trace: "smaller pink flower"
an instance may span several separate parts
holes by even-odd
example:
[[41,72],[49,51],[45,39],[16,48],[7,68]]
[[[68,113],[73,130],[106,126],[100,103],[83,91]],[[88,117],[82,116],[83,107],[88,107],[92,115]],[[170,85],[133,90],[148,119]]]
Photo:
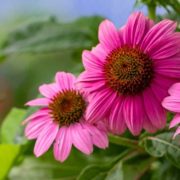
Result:
[[[162,105],[168,110],[172,112],[176,113],[176,114],[171,122],[169,127],[172,128],[179,124],[180,122],[180,83],[175,83],[177,84],[172,85],[170,89],[169,88],[169,93],[171,95],[167,97],[163,100]],[[180,126],[179,126],[176,131],[173,137],[174,139],[179,133],[180,135]]]
[[87,99],[87,95],[77,89],[75,85],[76,79],[72,74],[63,72],[58,72],[55,77],[55,83],[49,84],[45,84],[39,87],[39,91],[44,97],[30,101],[25,105],[34,106],[43,106],[38,111],[28,117],[23,123],[28,123],[25,129],[25,136],[29,139],[36,139],[34,150],[34,154],[38,157],[45,153],[50,147],[54,143],[54,153],[55,159],[62,162],[67,159],[70,153],[72,146],[73,145],[82,152],[88,155],[92,153],[93,149],[93,144],[100,148],[106,148],[108,145],[108,140],[106,130],[102,126],[98,125],[90,124],[86,122],[85,113],[88,105]]

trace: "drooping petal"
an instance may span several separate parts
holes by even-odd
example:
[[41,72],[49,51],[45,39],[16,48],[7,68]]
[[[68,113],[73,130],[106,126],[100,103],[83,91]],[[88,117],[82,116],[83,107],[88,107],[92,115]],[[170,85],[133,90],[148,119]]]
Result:
[[102,68],[103,63],[92,53],[90,51],[84,50],[82,54],[83,64],[85,68],[85,69],[90,70],[97,70],[97,71]]
[[77,79],[77,80],[76,84],[78,88],[83,89],[87,92],[91,92],[96,91],[99,89],[103,90],[105,85],[105,81],[103,75],[103,73],[101,72],[95,72],[85,71],[81,73]]
[[162,103],[163,107],[164,107],[169,110],[173,112],[177,112],[180,113],[180,98],[178,98],[175,96],[169,96],[165,98]]
[[170,95],[174,96],[175,97],[180,98],[180,83],[176,83],[174,84],[170,87],[168,91]]
[[75,88],[74,84],[76,80],[75,76],[73,74],[69,73],[62,72],[58,72],[57,74],[56,72],[55,80],[57,84],[58,84],[61,89],[65,90],[69,89],[73,89]]
[[175,78],[180,77],[180,56],[179,58],[169,59],[164,59],[157,61],[154,62],[154,70],[159,74],[162,76]]
[[143,103],[141,97],[142,96],[135,96],[133,97],[127,97],[124,99],[123,106],[123,112],[124,118],[126,122],[126,124],[129,129],[133,135],[139,135],[139,134],[141,131],[143,126],[144,112],[141,110],[143,109],[142,107]]
[[31,106],[48,106],[51,101],[47,98],[38,98],[27,102],[26,105]]
[[173,136],[173,138],[174,140],[176,136],[180,134],[180,128],[179,126]]
[[157,130],[157,128],[155,127],[147,116],[148,115],[146,115],[143,122],[144,122],[143,125],[144,129],[148,132],[151,133],[155,133]]
[[54,145],[54,155],[55,159],[61,162],[64,162],[68,157],[70,153],[72,146],[72,139],[70,131],[68,127],[61,127],[57,135]]
[[177,81],[171,78],[166,78],[165,76],[163,77],[162,75],[158,74],[156,75],[155,75],[153,80],[152,80],[150,88],[152,91],[154,95],[159,102],[163,102],[162,101],[168,94],[168,90],[171,85],[175,82]]
[[178,114],[180,113],[176,114],[170,123],[169,128],[172,128],[179,124],[180,124],[180,114]]
[[44,117],[46,117],[48,114],[49,113],[47,108],[41,108],[41,109],[29,116],[22,122],[23,125],[30,121],[31,120],[35,118]]
[[50,123],[52,120],[48,117],[38,117],[34,119],[29,122],[25,129],[25,136],[29,139],[36,139],[42,131],[44,129],[45,125]]
[[84,123],[83,126],[90,134],[91,135],[93,144],[100,148],[104,149],[108,147],[108,137],[106,132],[97,128],[95,125],[92,125]]
[[45,125],[43,130],[38,137],[35,144],[34,150],[34,154],[38,157],[45,153],[50,147],[55,139],[58,132],[59,127],[58,126],[56,123],[52,122],[49,123]]
[[99,28],[99,32],[98,34],[99,40],[102,45],[103,46],[108,50],[112,50],[116,48],[120,47],[121,44],[119,35],[118,31],[113,24],[113,23],[108,20],[104,20],[100,25]]
[[70,126],[70,131],[72,138],[73,145],[82,152],[86,154],[91,154],[93,150],[93,144],[92,139],[88,131],[82,127],[80,123],[76,123],[76,124]]
[[146,114],[149,119],[154,126],[158,129],[164,128],[164,127],[166,123],[166,113],[162,106],[161,105],[161,104],[155,96],[150,88],[147,88],[143,93],[144,102],[144,106],[146,111]]
[[100,94],[96,94],[91,100],[91,103],[88,105],[86,113],[86,119],[87,121],[93,123],[91,122],[96,122],[100,120],[101,120],[101,118],[105,117],[109,111],[109,110],[112,105],[114,100],[115,100],[116,96],[116,95],[113,91],[107,90],[106,89],[102,91],[101,92]]
[[107,50],[106,48],[106,50],[101,46],[103,45],[99,44],[98,45],[92,48],[91,53],[97,57],[102,63],[104,63],[108,55],[111,51],[112,50]]
[[123,100],[122,98],[120,99],[121,98],[117,99],[116,100],[113,104],[113,106],[112,106],[110,111],[110,115],[108,119],[108,122],[107,122],[109,130],[113,133],[116,134],[121,134],[125,132],[126,128],[126,126],[122,111],[123,107]]

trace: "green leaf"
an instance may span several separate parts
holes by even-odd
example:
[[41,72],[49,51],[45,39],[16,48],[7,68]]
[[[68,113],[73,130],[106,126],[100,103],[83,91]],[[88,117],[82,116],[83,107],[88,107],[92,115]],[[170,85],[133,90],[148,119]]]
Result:
[[102,166],[98,165],[90,165],[85,168],[83,170],[80,175],[79,174],[78,180],[87,180],[85,179],[89,180],[93,179],[97,179],[97,176],[100,176],[98,175],[104,172],[106,172],[107,168],[107,167]]
[[158,163],[156,168],[154,170],[153,168],[151,180],[161,180],[159,179],[168,180],[179,180],[180,174],[180,173],[179,169],[173,166],[166,160],[162,160],[164,161]]
[[3,123],[1,127],[0,135],[0,139],[1,143],[8,144],[17,144],[21,143],[22,139],[21,131],[22,127],[21,123],[25,115],[26,111],[21,109],[13,108],[7,116],[3,122]]
[[124,175],[122,167],[123,165],[122,161],[118,163],[107,173],[107,175],[106,180],[118,180],[116,179],[120,180],[123,180]]
[[146,157],[140,156],[136,157],[124,163],[122,168],[123,170],[125,180],[140,179],[141,179],[146,171],[148,171],[151,166],[151,165],[156,159],[152,157],[147,157],[149,156],[143,155]]
[[89,165],[98,161],[102,161],[100,162],[103,163],[103,158],[93,157],[94,155],[90,156],[86,156],[80,152],[73,148],[69,157],[65,162],[61,163],[55,160],[54,159],[52,151],[50,151],[46,153],[41,157],[37,158],[34,156],[26,156],[22,164],[13,168],[10,173],[9,178],[10,179],[14,180],[15,179],[22,180],[24,179],[29,180],[34,179],[32,180],[47,179],[75,179],[83,168],[88,165]]
[[[94,164],[87,166],[82,170],[77,179],[80,180],[86,180],[105,179],[107,178],[108,180],[112,178],[116,178],[118,179],[122,177],[121,167],[121,163],[122,163],[128,159],[137,154],[135,153],[134,155],[134,151],[126,150],[128,151],[125,151],[119,155],[115,157],[114,158],[114,159],[108,162],[101,164],[103,163]],[[119,171],[120,170],[120,173]]]
[[0,161],[1,165],[0,172],[0,180],[4,180],[12,166],[15,161],[17,156],[18,156],[20,150],[20,146],[16,145],[10,145],[0,144]]
[[141,145],[144,146],[146,151],[151,155],[155,157],[161,157],[166,156],[170,161],[172,163],[176,166],[180,168],[180,138],[178,137],[174,140],[172,139],[173,133],[169,132],[165,132],[160,134],[159,134],[155,136],[148,136],[143,138],[140,142]]

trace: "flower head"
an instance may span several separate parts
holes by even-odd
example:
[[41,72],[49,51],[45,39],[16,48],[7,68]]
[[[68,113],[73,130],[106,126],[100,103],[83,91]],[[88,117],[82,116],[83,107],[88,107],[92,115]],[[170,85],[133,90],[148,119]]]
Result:
[[[163,106],[168,110],[174,113],[176,113],[176,114],[172,120],[169,127],[172,128],[179,124],[180,124],[180,83],[176,83],[170,87],[169,92],[170,96],[169,96],[165,98],[164,99],[162,103]],[[174,139],[179,133],[180,135],[180,127],[178,127],[174,135]]]
[[101,118],[105,118],[110,131],[117,134],[121,134],[128,128],[134,135],[138,135],[143,128],[149,132],[155,132],[156,130],[164,127],[166,122],[166,112],[161,105],[161,102],[166,95],[170,86],[180,78],[180,33],[175,32],[176,27],[176,23],[170,20],[164,20],[156,24],[141,13],[133,13],[129,18],[127,24],[117,30],[114,25],[108,20],[103,21],[99,27],[99,44],[90,51],[84,50],[82,57],[85,70],[80,76],[78,80],[78,86],[86,90],[91,95],[91,103],[87,110],[87,118],[89,122],[94,122]]
[[87,95],[80,90],[77,89],[75,85],[76,78],[70,73],[58,72],[55,78],[55,83],[42,85],[39,89],[40,93],[45,97],[39,98],[28,102],[27,105],[32,106],[43,106],[38,111],[28,117],[24,122],[28,124],[25,130],[25,134],[28,139],[37,139],[35,145],[34,152],[37,157],[40,156],[48,150],[54,141],[54,155],[56,160],[63,161],[67,158],[73,145],[78,149],[84,153],[88,154],[92,153],[93,149],[93,144],[100,148],[106,148],[108,145],[108,141],[106,131],[101,125],[96,125],[87,123],[85,117],[85,113],[88,106],[88,102]]

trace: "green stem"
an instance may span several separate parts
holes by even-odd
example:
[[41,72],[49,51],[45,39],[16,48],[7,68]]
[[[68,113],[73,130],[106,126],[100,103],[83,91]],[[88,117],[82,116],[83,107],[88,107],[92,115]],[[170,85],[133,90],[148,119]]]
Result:
[[153,19],[151,20],[156,20],[156,5],[154,4],[149,4],[148,6],[147,4],[148,10],[148,14],[149,18]]
[[138,145],[138,141],[122,137],[109,134],[109,141],[112,143],[119,145],[125,146],[131,148],[136,149],[140,151],[145,151]]

